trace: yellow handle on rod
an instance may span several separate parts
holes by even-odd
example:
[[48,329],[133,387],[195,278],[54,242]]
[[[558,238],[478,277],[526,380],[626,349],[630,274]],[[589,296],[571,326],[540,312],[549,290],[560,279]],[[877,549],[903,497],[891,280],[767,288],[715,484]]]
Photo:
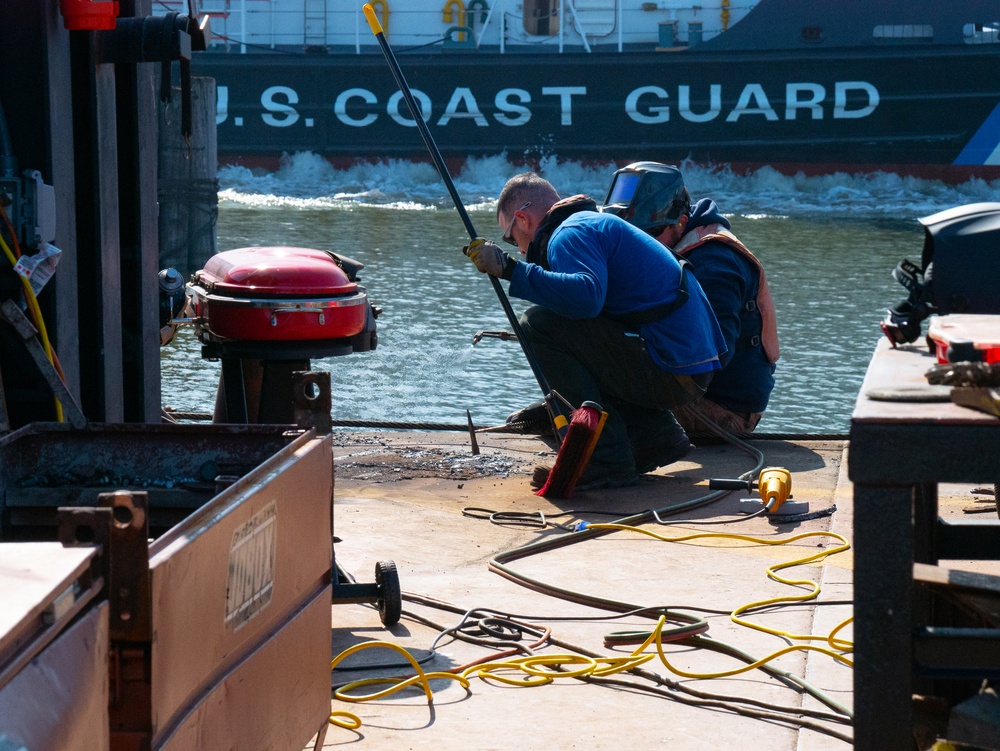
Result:
[[[372,4],[366,3],[363,7],[363,12],[380,46],[394,78],[410,110],[416,125],[438,172],[448,191],[468,233],[470,240],[474,241],[478,236],[462,200],[459,195],[438,148],[422,115],[421,109],[415,100],[381,27]],[[497,277],[487,275],[510,323],[511,328],[520,344],[532,371],[546,399],[547,408],[551,405],[550,397],[552,392],[538,362],[521,330],[517,315],[514,311]],[[550,415],[554,420],[556,414],[550,410]]]
[[379,21],[374,8],[371,4],[367,3],[363,7],[363,11],[367,21],[374,35],[378,35],[384,32]]

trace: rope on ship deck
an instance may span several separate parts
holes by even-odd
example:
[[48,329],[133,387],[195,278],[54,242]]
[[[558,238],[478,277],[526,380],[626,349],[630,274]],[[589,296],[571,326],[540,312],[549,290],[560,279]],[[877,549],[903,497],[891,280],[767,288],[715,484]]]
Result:
[[[333,420],[331,426],[337,428],[353,428],[395,430],[445,431],[468,433],[469,429],[468,424],[404,421],[364,420]],[[849,436],[845,433],[750,433],[735,436],[744,440],[804,440],[829,441],[848,440]],[[169,407],[165,409],[166,420],[211,421],[214,416],[209,413],[187,412],[176,411]],[[473,426],[476,433],[527,434],[515,423],[496,426]],[[712,439],[719,440],[710,433],[690,433],[690,439],[697,445],[699,440]]]

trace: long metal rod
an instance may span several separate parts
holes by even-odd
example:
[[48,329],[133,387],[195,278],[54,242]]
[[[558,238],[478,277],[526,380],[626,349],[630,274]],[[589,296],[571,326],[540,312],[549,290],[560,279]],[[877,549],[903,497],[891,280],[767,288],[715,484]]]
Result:
[[[459,195],[438,148],[422,116],[422,112],[415,100],[384,34],[373,7],[369,4],[365,4],[363,9],[366,18],[380,46],[396,82],[410,110],[422,138],[447,189],[471,239],[476,239],[478,235]],[[531,369],[545,397],[551,397],[551,389],[532,350],[526,341],[513,308],[498,279],[488,274],[491,283]]]

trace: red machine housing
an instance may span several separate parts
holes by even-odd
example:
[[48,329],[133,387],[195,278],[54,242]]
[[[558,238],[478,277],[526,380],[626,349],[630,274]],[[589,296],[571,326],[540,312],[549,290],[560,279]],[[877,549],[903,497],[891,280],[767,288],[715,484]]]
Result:
[[353,268],[346,271],[338,261],[349,261],[329,252],[314,249],[278,246],[243,248],[221,252],[211,258],[202,270],[196,272],[188,286],[199,334],[208,333],[212,338],[245,341],[302,341],[346,339],[362,334],[368,327],[375,328],[366,289],[353,280]]

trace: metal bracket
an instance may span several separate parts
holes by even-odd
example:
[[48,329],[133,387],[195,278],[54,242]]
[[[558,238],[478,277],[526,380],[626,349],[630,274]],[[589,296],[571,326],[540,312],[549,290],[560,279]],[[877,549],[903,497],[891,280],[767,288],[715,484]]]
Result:
[[331,413],[332,405],[330,372],[296,371],[292,375],[292,385],[294,420],[297,425],[305,429],[314,428],[319,435],[329,434],[332,430],[332,418]]
[[103,548],[101,559],[112,613],[109,626],[112,640],[149,642],[152,633],[148,548],[148,497],[145,491],[126,491],[122,490],[98,495],[98,507],[60,508],[58,514],[58,539],[65,547],[98,546]]
[[110,610],[109,629],[109,663],[110,701],[108,709],[112,748],[150,749],[152,734],[151,683],[151,649],[152,629],[151,590],[148,551],[148,500],[146,491],[121,491],[98,495],[99,507],[59,508],[58,534],[63,546],[99,545],[102,549],[101,562]]

